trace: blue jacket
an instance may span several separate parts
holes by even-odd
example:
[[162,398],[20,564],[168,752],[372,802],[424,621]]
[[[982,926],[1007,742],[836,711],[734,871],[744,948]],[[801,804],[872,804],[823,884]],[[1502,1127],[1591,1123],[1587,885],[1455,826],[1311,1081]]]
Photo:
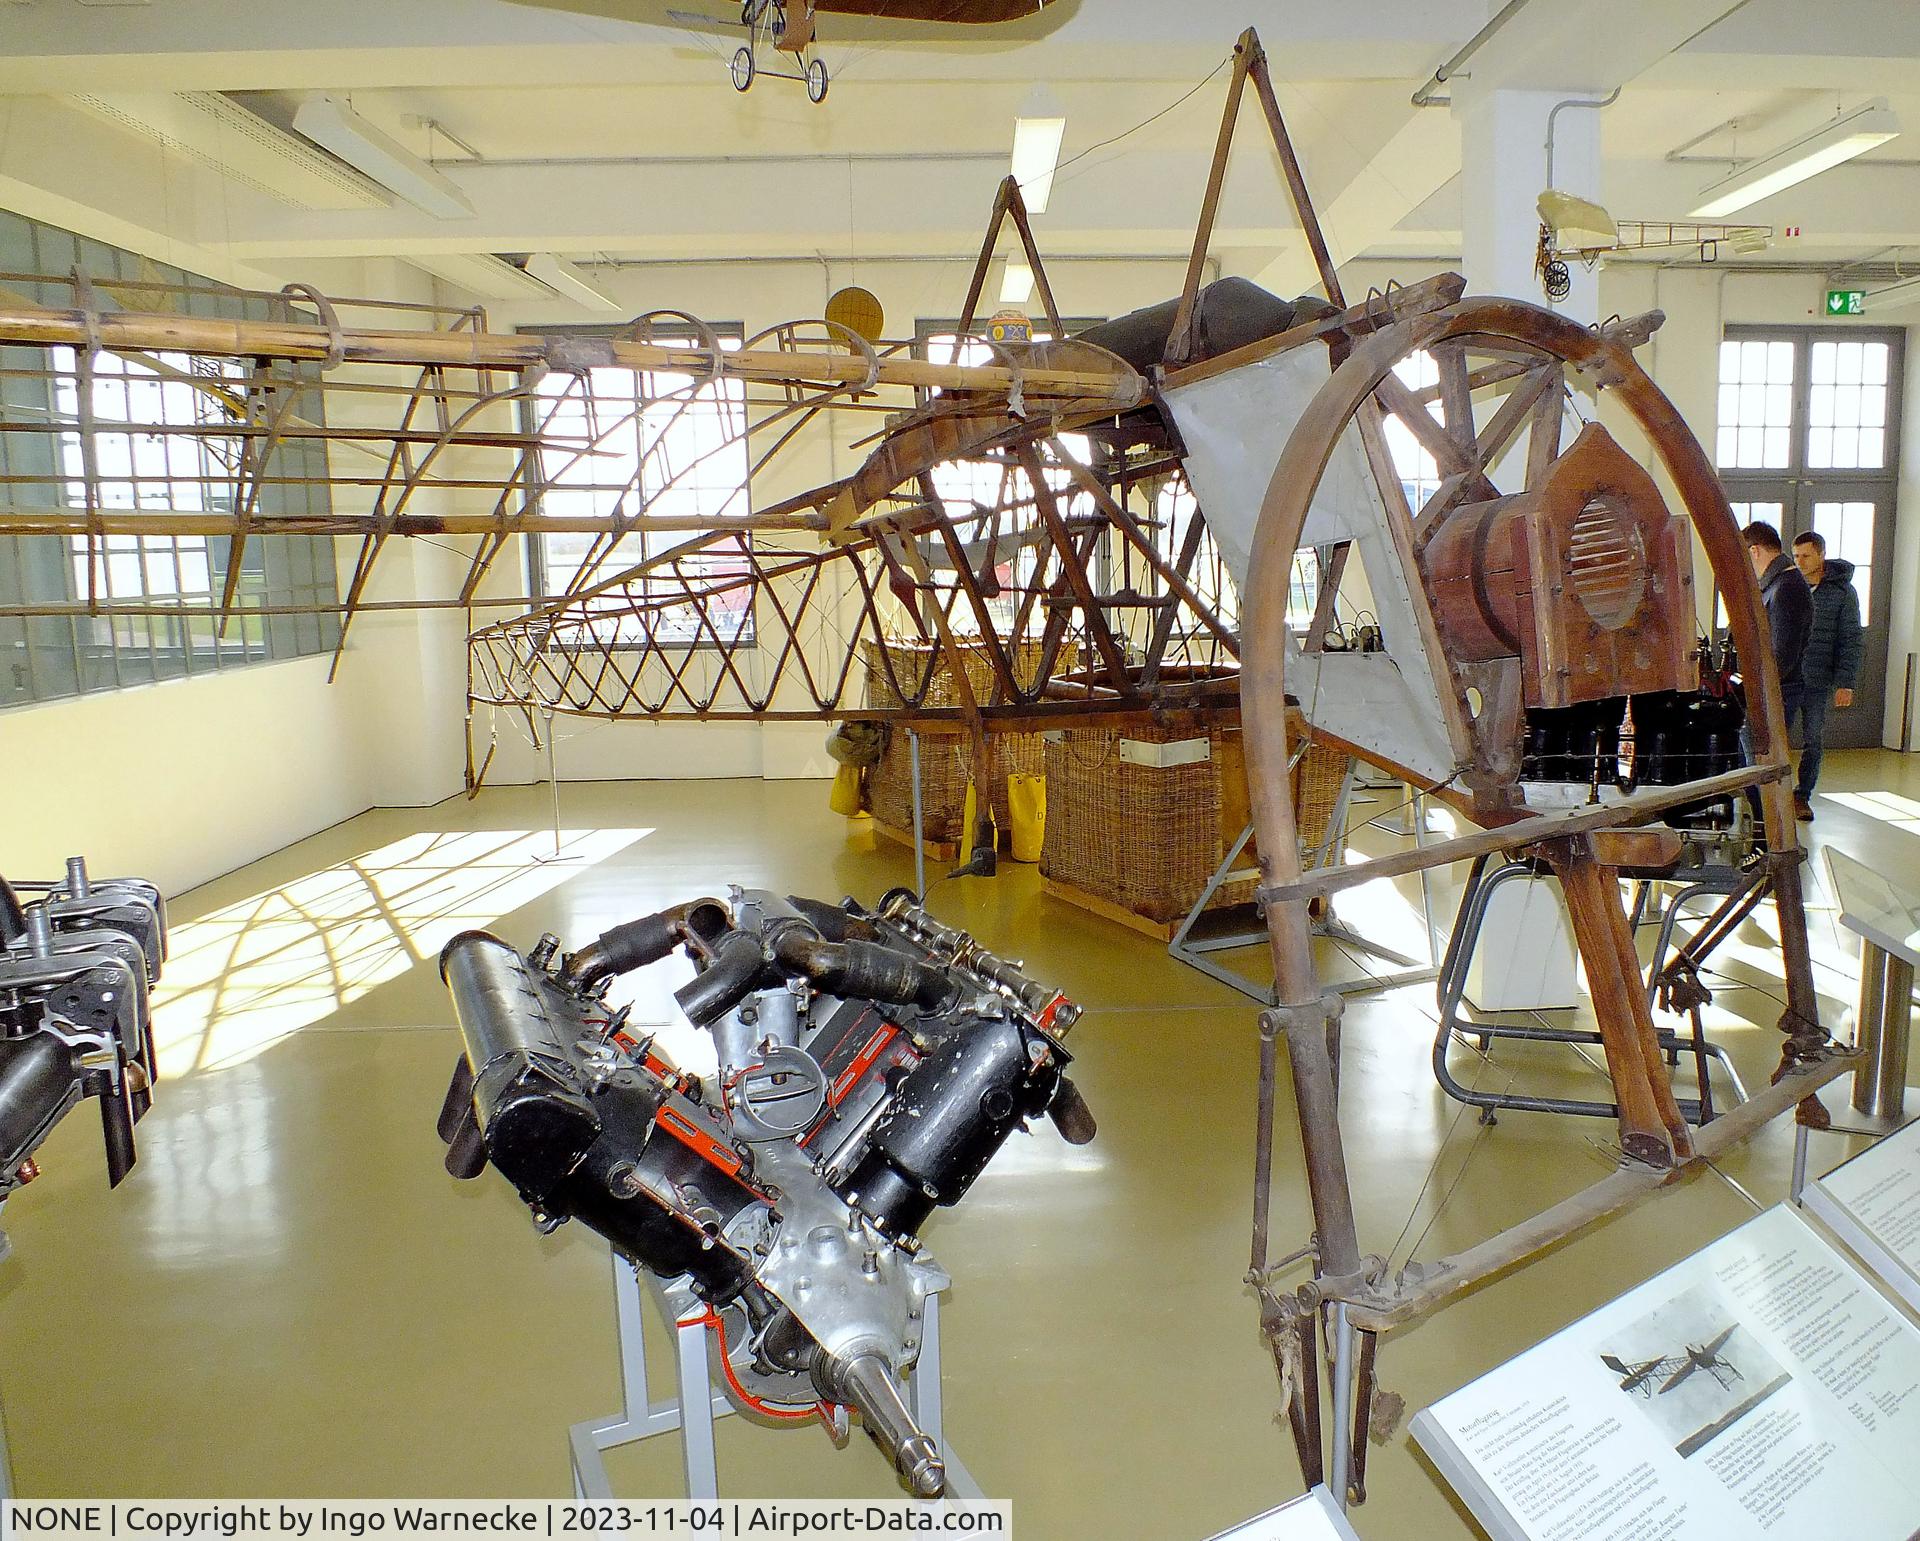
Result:
[[1821,580],[1812,592],[1812,624],[1802,664],[1804,680],[1809,687],[1826,690],[1855,687],[1862,657],[1863,631],[1858,595],[1850,581],[1856,564],[1831,558],[1825,562]]
[[1803,680],[1802,667],[1812,623],[1812,601],[1809,587],[1790,557],[1783,552],[1771,562],[1761,580],[1760,590],[1769,626],[1771,643],[1782,687],[1800,685]]

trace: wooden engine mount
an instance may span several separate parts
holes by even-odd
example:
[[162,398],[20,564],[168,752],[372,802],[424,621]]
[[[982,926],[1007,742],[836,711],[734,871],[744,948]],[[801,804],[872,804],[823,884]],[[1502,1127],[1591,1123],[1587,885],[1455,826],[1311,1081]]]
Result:
[[1625,694],[1698,688],[1698,667],[1691,627],[1693,609],[1690,537],[1684,520],[1670,513],[1651,476],[1598,424],[1587,424],[1570,448],[1551,463],[1538,485],[1518,494],[1458,505],[1434,528],[1419,558],[1440,630],[1454,658],[1475,663],[1518,658],[1525,707],[1558,708]]

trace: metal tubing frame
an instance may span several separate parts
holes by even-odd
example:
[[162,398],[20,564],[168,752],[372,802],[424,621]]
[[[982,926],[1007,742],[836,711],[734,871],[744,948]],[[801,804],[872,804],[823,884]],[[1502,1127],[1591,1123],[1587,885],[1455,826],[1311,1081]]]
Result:
[[1850,1100],[1851,1112],[1879,1126],[1897,1127],[1904,1121],[1915,965],[1862,937],[1859,995],[1856,1017],[1856,1043],[1865,1057],[1855,1077]]
[[[1268,1007],[1278,1003],[1273,988],[1257,986],[1249,977],[1214,961],[1207,955],[1265,943],[1265,928],[1194,939],[1193,932],[1255,831],[1250,821],[1219,863],[1166,946],[1170,956]],[[1423,927],[1429,945],[1429,961],[1426,965],[1370,939],[1330,913],[1314,922],[1314,935],[1400,966],[1399,971],[1337,982],[1329,987],[1336,993],[1348,996],[1366,995],[1436,978],[1437,966],[1432,954],[1433,920],[1430,892],[1424,868],[1421,873]],[[1311,855],[1304,871],[1326,866],[1331,850],[1344,847],[1344,822],[1354,775],[1351,760],[1336,801],[1327,837]]]
[[[648,1387],[639,1270],[615,1252],[612,1259],[617,1351],[621,1370],[622,1410],[617,1415],[575,1423],[567,1433],[574,1498],[610,1502],[614,1497],[603,1460],[604,1453],[681,1429],[683,1437],[683,1471],[688,1499],[718,1499],[719,1493],[714,1421],[740,1411],[711,1383],[706,1318],[680,1319],[673,1304],[674,1292],[651,1274],[645,1275],[651,1296],[674,1340],[676,1396],[654,1402]],[[916,1422],[941,1452],[947,1474],[948,1497],[984,1499],[984,1491],[944,1441],[939,1290],[925,1297],[919,1358],[906,1386],[908,1406]],[[706,1397],[688,1417],[684,1402],[689,1386],[705,1389]]]
[[[1446,1056],[1457,1036],[1573,1045],[1600,1046],[1601,1036],[1592,1030],[1460,1022],[1459,1014],[1472,957],[1492,894],[1504,883],[1535,874],[1532,862],[1512,861],[1487,876],[1485,855],[1471,868],[1436,987],[1438,1018],[1432,1056],[1435,1079],[1449,1098],[1488,1113],[1507,1110],[1618,1118],[1618,1103],[1475,1090],[1460,1083],[1450,1070]],[[1679,1099],[1678,1106],[1692,1124],[1711,1122],[1713,1114],[1707,1065],[1710,1058],[1721,1062],[1739,1102],[1749,1097],[1725,1047],[1707,1041],[1696,1017],[1690,1035],[1684,1040],[1670,1028],[1660,1030],[1658,1045],[1671,1064],[1682,1052],[1695,1056],[1701,1095],[1696,1099]],[[1725,892],[1703,883],[1688,887],[1668,906],[1662,937],[1670,934],[1677,907],[1696,892]],[[1649,970],[1648,1000],[1656,987],[1662,949],[1658,948]]]

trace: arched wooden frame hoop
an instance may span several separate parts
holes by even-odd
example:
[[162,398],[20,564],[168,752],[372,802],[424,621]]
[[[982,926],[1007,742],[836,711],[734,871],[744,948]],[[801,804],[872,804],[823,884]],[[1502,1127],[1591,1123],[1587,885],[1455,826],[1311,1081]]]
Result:
[[[1675,408],[1620,342],[1529,303],[1472,298],[1384,329],[1356,344],[1300,419],[1276,466],[1258,521],[1244,601],[1241,692],[1247,759],[1278,1005],[1262,1018],[1260,1121],[1252,1279],[1262,1296],[1264,1325],[1293,1387],[1290,1412],[1304,1470],[1316,1481],[1322,1468],[1316,1323],[1325,1307],[1361,1334],[1357,1396],[1345,1354],[1334,1355],[1335,1481],[1349,1476],[1358,1496],[1371,1399],[1374,1337],[1551,1248],[1744,1138],[1799,1102],[1807,1122],[1819,1119],[1810,1092],[1848,1068],[1820,1027],[1809,957],[1782,701],[1762,605],[1741,534],[1713,468]],[[1787,1036],[1776,1084],[1692,1136],[1670,1111],[1660,1113],[1673,1137],[1667,1164],[1635,1161],[1531,1219],[1460,1254],[1385,1278],[1383,1263],[1360,1252],[1337,1115],[1338,1003],[1321,991],[1310,949],[1309,901],[1317,885],[1300,870],[1285,737],[1287,576],[1312,500],[1338,440],[1402,358],[1449,341],[1529,351],[1578,371],[1592,387],[1613,392],[1644,433],[1676,488],[1726,602],[1746,681],[1756,765],[1606,812],[1537,816],[1519,810],[1484,818],[1507,826],[1444,845],[1532,849],[1584,883],[1590,900],[1624,918],[1612,869],[1595,864],[1588,835],[1597,825],[1647,822],[1682,801],[1758,785],[1783,945],[1788,1005],[1780,1024]],[[1275,1294],[1266,1273],[1276,1043],[1286,1039],[1315,1223],[1315,1281],[1288,1298]],[[1656,1053],[1650,1069],[1671,1108],[1665,1068]],[[1629,1100],[1609,1045],[1624,1126]]]

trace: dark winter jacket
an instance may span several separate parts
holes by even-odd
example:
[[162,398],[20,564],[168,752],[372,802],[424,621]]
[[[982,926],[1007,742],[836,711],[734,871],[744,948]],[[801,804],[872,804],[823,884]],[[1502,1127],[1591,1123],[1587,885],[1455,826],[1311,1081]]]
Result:
[[1829,558],[1824,564],[1820,583],[1812,591],[1812,624],[1803,662],[1803,676],[1808,687],[1825,690],[1855,688],[1861,661],[1863,631],[1858,596],[1850,581],[1856,564]]
[[1768,619],[1775,661],[1782,686],[1799,685],[1802,681],[1803,661],[1813,622],[1813,607],[1810,588],[1790,557],[1783,552],[1769,564],[1760,582],[1761,595]]

